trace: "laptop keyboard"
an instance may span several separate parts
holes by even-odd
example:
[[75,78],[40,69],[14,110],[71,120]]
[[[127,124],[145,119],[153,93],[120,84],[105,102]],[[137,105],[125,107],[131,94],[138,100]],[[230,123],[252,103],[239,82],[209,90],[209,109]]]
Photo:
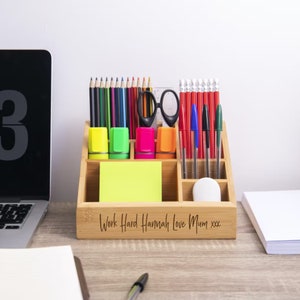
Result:
[[34,204],[14,204],[8,203],[6,204],[0,204],[0,229],[17,229],[21,228],[23,224],[33,205]]

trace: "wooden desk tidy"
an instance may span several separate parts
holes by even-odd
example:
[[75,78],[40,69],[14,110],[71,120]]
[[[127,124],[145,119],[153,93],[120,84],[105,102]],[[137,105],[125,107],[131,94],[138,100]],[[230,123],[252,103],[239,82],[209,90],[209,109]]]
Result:
[[[162,202],[145,202],[125,203],[99,203],[99,171],[101,160],[88,160],[88,139],[89,123],[86,122],[84,132],[76,213],[76,230],[78,239],[236,239],[236,203],[227,137],[225,124],[223,124],[222,141],[223,154],[221,160],[221,179],[217,179],[221,192],[221,202],[192,202],[192,188],[197,179],[192,179],[192,159],[187,159],[188,179],[182,179],[182,175],[179,146],[177,140],[176,159],[162,160]],[[204,176],[204,159],[198,159],[198,173],[200,178]],[[130,156],[128,161],[134,161],[134,140],[130,140]],[[210,160],[211,170],[215,170],[216,159]]]

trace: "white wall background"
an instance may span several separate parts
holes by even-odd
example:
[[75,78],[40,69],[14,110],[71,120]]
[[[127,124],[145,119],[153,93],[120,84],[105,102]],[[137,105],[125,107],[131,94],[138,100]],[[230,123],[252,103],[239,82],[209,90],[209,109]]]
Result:
[[227,125],[236,193],[238,201],[243,191],[252,190],[300,188],[300,87],[300,3],[295,0],[226,0],[154,0],[150,1],[132,0],[54,0],[50,1],[28,0],[2,0],[0,4],[0,48],[45,48],[53,54],[53,135],[52,198],[59,201],[76,200],[84,121],[89,119],[88,94],[88,84],[91,76],[151,76],[154,86],[177,86],[180,78],[202,78],[219,77],[223,115]]

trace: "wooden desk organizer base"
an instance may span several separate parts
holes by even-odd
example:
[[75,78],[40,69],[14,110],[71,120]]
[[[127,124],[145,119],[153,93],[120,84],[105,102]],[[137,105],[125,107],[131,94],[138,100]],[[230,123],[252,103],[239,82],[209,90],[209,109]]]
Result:
[[[192,188],[197,179],[182,179],[181,163],[179,159],[162,160],[162,203],[148,203],[144,202],[134,203],[99,203],[99,165],[102,160],[88,160],[88,135],[89,125],[87,121],[85,125],[80,172],[76,216],[76,231],[78,239],[236,239],[236,203],[225,124],[223,125],[222,140],[221,179],[217,180],[221,190],[221,202],[192,202]],[[204,160],[198,159],[198,165],[200,177],[204,177]],[[134,139],[130,143],[130,160],[134,160]],[[187,178],[191,177],[192,160],[187,160],[189,173]],[[216,160],[211,160],[211,169],[215,170]],[[179,149],[177,145],[177,157],[179,157]]]

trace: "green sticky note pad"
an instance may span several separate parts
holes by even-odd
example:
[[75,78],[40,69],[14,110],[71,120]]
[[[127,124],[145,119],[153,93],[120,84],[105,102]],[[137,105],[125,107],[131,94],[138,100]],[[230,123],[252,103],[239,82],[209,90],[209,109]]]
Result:
[[139,162],[135,161],[133,162],[100,162],[99,201],[102,202],[162,202],[162,168],[161,161],[151,161],[147,162],[143,161]]

